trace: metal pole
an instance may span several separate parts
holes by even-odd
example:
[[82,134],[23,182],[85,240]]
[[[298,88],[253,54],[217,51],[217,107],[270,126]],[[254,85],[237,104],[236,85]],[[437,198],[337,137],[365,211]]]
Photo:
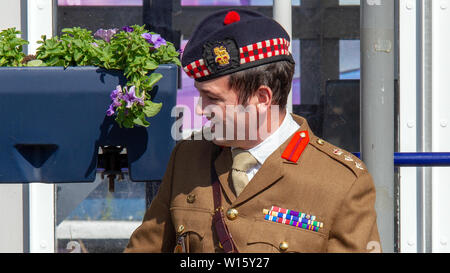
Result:
[[[291,38],[291,44],[289,48],[290,52],[292,52],[291,47],[292,49],[292,4],[290,0],[289,1],[283,0],[273,0],[273,19],[279,23],[284,28]],[[289,94],[287,104],[287,110],[292,113],[292,88]]]
[[[417,151],[422,152],[428,152],[432,151],[432,83],[431,79],[432,77],[432,48],[431,11],[432,5],[431,0],[417,0],[417,5],[418,9],[417,14],[417,58],[418,62],[417,67],[417,124]],[[432,223],[431,218],[432,214],[431,205],[431,192],[432,170],[429,168],[417,168],[417,249],[419,253],[431,252],[431,234]]]
[[362,157],[374,179],[377,195],[375,207],[377,212],[377,221],[383,252],[394,252],[394,163],[393,159],[394,147],[394,18],[395,1],[378,0],[361,1],[361,125],[361,145]]

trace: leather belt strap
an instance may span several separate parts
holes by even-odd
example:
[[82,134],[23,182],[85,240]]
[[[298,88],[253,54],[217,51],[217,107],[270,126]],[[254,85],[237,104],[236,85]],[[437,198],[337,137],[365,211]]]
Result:
[[226,225],[221,204],[222,197],[220,184],[215,170],[214,161],[214,157],[211,166],[211,177],[213,193],[214,205],[214,212],[213,221],[215,228],[217,234],[221,245],[226,253],[238,253],[237,248],[236,248],[231,235]]

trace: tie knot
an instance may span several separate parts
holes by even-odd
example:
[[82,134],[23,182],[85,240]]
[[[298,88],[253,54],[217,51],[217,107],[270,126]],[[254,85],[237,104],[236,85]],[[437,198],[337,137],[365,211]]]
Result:
[[231,167],[235,170],[246,172],[252,167],[256,165],[257,165],[258,162],[254,156],[249,152],[240,148],[236,148],[232,150],[233,163]]

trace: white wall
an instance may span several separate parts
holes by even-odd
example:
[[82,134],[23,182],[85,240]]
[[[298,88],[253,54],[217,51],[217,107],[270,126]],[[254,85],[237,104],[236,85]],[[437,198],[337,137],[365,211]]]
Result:
[[[9,252],[23,252],[23,188],[21,184],[0,184],[0,253]],[[15,0],[0,0],[0,30],[2,30],[13,27],[19,30],[21,29],[21,1]]]
[[20,30],[21,26],[21,14],[20,9],[21,1],[15,0],[1,0],[0,3],[0,30],[2,30],[13,27],[16,27],[16,29]]

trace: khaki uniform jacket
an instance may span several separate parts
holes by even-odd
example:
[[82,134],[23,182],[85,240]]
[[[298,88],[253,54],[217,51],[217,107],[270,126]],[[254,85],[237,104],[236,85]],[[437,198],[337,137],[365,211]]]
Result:
[[[293,136],[270,155],[253,178],[237,198],[233,190],[230,172],[232,161],[230,148],[224,147],[214,162],[222,190],[222,205],[225,211],[234,207],[239,213],[233,221],[225,217],[226,224],[239,252],[281,252],[280,245],[284,241],[284,252],[356,252],[381,251],[374,207],[376,197],[374,183],[364,164],[353,155],[317,138],[310,130],[305,119],[292,115],[300,127],[299,131],[308,131],[310,140],[297,162],[288,161],[280,157]],[[125,252],[173,252],[178,236],[184,235],[186,252],[222,252],[212,221],[214,207],[210,171],[212,151],[218,147],[211,142],[203,140],[186,140],[177,144],[173,151],[164,177],[158,193],[155,197],[145,215],[142,224],[132,234]],[[318,232],[284,224],[272,222],[264,219],[263,209],[269,209],[274,206],[315,215],[323,225]]]

